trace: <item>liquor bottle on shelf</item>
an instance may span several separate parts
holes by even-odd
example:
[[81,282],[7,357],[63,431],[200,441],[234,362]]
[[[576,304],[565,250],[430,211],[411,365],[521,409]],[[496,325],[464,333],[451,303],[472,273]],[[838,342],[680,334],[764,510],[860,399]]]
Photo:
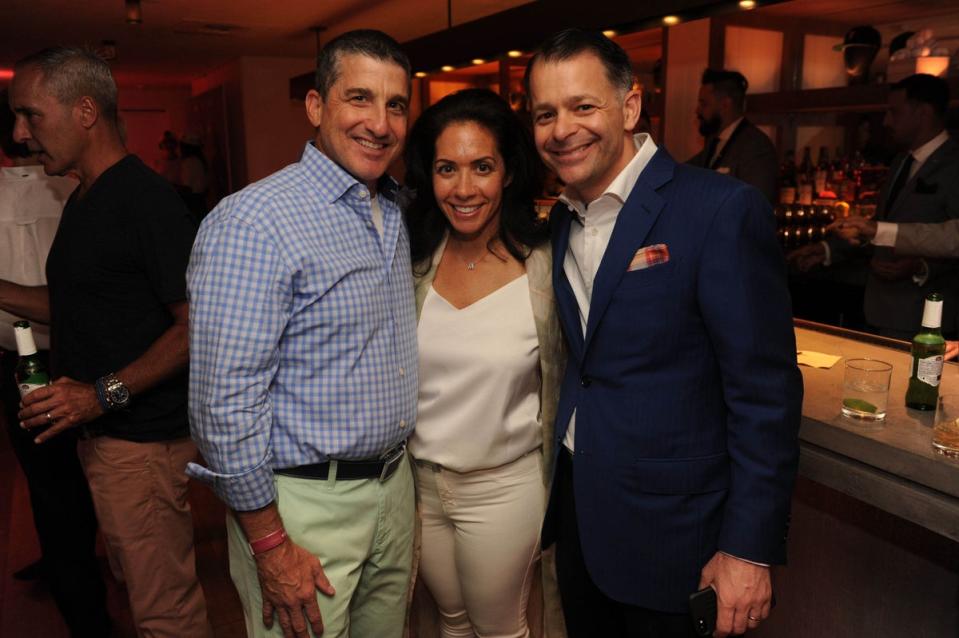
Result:
[[914,338],[912,344],[912,371],[906,396],[906,407],[929,412],[935,410],[937,401],[944,360],[945,342],[941,332],[941,323],[943,299],[938,293],[931,293],[926,297],[920,331]]
[[822,197],[826,192],[826,186],[829,174],[830,166],[827,147],[820,147],[818,160],[814,175],[814,192],[816,197]]
[[808,205],[812,204],[814,186],[815,168],[812,162],[810,146],[804,147],[803,157],[798,169],[797,179],[798,187],[798,203]]
[[844,162],[842,158],[842,149],[837,147],[835,157],[831,164],[827,181],[826,189],[829,194],[837,198],[841,198],[845,176]]
[[31,327],[29,321],[18,321],[13,324],[19,358],[15,370],[15,378],[21,397],[25,396],[36,389],[50,384],[50,377],[45,365],[38,355]]
[[784,161],[780,168],[779,181],[779,204],[783,206],[788,206],[793,204],[797,200],[798,192],[798,185],[796,177],[796,169],[794,153],[791,149],[786,154]]

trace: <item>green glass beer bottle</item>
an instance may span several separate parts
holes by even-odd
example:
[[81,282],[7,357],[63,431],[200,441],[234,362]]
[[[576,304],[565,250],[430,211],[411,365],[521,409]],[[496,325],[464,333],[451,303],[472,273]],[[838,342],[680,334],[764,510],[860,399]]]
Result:
[[15,372],[15,379],[22,398],[36,389],[50,384],[50,378],[48,370],[38,355],[31,327],[29,321],[18,321],[13,324],[19,357]]
[[941,333],[941,323],[943,299],[939,293],[931,293],[926,297],[920,331],[914,338],[912,344],[912,371],[906,396],[906,407],[924,411],[935,411],[939,390],[940,380],[942,375],[945,347],[945,341]]

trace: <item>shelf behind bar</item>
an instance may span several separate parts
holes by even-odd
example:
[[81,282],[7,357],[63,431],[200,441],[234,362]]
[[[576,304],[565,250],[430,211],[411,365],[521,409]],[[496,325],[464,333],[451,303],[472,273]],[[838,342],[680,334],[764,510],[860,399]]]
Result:
[[[747,97],[747,109],[749,113],[764,114],[778,114],[824,112],[877,112],[886,110],[889,84],[867,84],[839,87],[754,94]],[[952,97],[950,104],[954,106],[959,105],[959,76],[947,79]]]

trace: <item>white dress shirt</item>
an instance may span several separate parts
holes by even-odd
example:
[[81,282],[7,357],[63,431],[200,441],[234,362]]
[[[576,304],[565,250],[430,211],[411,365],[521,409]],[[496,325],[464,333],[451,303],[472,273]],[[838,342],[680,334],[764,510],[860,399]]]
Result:
[[712,157],[706,159],[706,166],[713,169],[712,165],[716,158],[720,157],[723,150],[733,133],[741,122],[743,121],[744,117],[740,117],[723,129],[718,136],[718,142]]
[[[932,154],[950,138],[948,134],[944,129],[936,136],[918,148],[912,151],[913,160],[908,178],[911,181]],[[881,246],[894,247],[898,234],[898,223],[878,221],[876,234],[872,241],[874,245]]]
[[[640,133],[633,137],[637,152],[628,164],[597,199],[587,204],[564,195],[558,198],[572,210],[575,222],[571,224],[568,249],[564,257],[564,271],[569,281],[578,306],[582,330],[585,335],[594,280],[611,237],[619,213],[640,175],[656,152],[657,147],[648,133]],[[574,451],[575,409],[563,442],[570,451]]]
[[[63,207],[78,183],[73,179],[46,176],[41,166],[0,167],[0,278],[22,285],[35,286],[46,284],[45,269],[47,256],[58,226]],[[16,345],[11,324],[21,318],[0,310],[0,347],[16,351]],[[49,331],[46,325],[32,324],[33,332],[38,349],[49,349]]]

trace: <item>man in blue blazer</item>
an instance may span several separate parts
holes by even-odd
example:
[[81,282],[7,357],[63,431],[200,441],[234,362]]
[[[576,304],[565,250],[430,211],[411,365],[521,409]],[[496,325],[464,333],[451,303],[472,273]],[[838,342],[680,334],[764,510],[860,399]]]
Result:
[[753,187],[713,172],[676,163],[645,134],[632,135],[642,104],[626,53],[600,34],[568,29],[550,38],[531,59],[526,76],[536,142],[543,159],[568,186],[552,213],[555,294],[570,353],[556,421],[557,460],[544,532],[544,547],[557,540],[557,568],[569,636],[694,636],[687,597],[706,585],[715,588],[719,603],[717,637],[754,628],[769,614],[771,596],[770,565],[785,562],[785,539],[798,456],[798,429],[802,396],[783,258],[775,240],[773,215],[763,195]]

